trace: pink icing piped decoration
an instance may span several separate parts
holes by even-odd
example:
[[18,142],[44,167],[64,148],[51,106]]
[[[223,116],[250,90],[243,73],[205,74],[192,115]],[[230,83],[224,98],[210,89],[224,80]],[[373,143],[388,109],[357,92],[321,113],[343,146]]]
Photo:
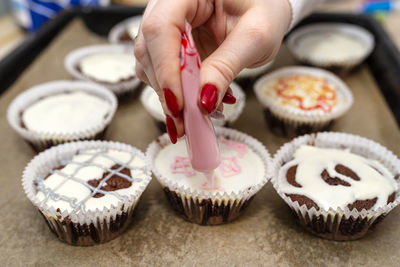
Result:
[[181,58],[181,78],[185,107],[184,105],[183,115],[188,155],[193,169],[201,172],[208,173],[212,171],[220,165],[220,153],[219,148],[212,123],[208,115],[203,114],[199,107],[200,83],[200,59],[191,34],[191,26],[186,22],[186,27],[185,31],[182,35],[180,56]]
[[237,175],[241,173],[241,168],[239,164],[236,156],[233,156],[233,157],[226,158],[228,157],[223,158],[219,167],[220,172],[223,177],[231,177]]
[[174,173],[180,173],[184,174],[188,177],[192,176],[196,174],[191,165],[189,158],[185,157],[176,156],[173,163],[170,166],[171,172]]
[[217,177],[215,175],[211,174],[212,175],[206,175],[206,179],[201,185],[201,189],[204,190],[218,190],[223,191],[223,188],[217,185],[216,184]]
[[236,142],[231,140],[229,140],[223,137],[220,137],[220,142],[226,144],[229,149],[234,150],[238,153],[238,157],[241,158],[247,153],[248,149],[249,148],[245,145],[241,143]]

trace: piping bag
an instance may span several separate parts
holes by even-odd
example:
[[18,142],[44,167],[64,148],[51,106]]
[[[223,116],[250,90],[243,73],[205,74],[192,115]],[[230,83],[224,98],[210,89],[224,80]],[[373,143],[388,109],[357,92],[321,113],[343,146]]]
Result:
[[193,169],[202,172],[206,175],[208,184],[213,189],[215,188],[213,174],[214,170],[218,167],[221,161],[219,148],[213,125],[208,115],[203,114],[199,106],[200,84],[200,59],[191,34],[191,25],[185,21],[185,31],[182,35],[180,56],[181,60],[181,81],[183,92],[184,103],[183,115],[187,149],[188,153]]

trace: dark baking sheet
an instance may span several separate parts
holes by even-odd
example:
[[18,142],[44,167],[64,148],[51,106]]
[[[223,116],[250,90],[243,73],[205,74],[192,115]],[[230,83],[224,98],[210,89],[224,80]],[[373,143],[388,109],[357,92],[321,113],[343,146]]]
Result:
[[[7,107],[18,94],[35,85],[52,80],[72,78],[63,67],[64,57],[71,51],[83,46],[107,43],[107,39],[91,32],[80,17],[74,17],[0,98],[0,134],[2,157],[0,164],[0,205],[1,209],[0,224],[0,265],[25,266],[29,265],[44,266],[216,266],[391,266],[400,260],[398,249],[400,245],[400,228],[398,224],[400,209],[395,209],[375,230],[359,241],[349,242],[334,242],[318,238],[303,230],[284,201],[278,196],[270,183],[262,188],[246,211],[235,221],[229,224],[213,227],[201,226],[187,222],[180,217],[170,208],[160,185],[153,179],[140,200],[134,220],[126,232],[114,240],[102,245],[84,248],[71,246],[59,241],[49,230],[41,216],[26,197],[21,186],[21,175],[25,167],[35,154],[23,140],[9,126],[6,119]],[[332,130],[360,135],[372,139],[400,155],[400,130],[366,63],[359,68],[343,79],[354,94],[355,103],[347,114],[334,123]],[[106,140],[118,141],[132,145],[144,151],[149,143],[156,139],[161,133],[137,97],[129,99],[119,106],[116,114],[107,131]],[[264,144],[271,154],[290,139],[274,135],[269,131],[262,112],[263,108],[254,95],[251,82],[242,88],[248,93],[243,113],[231,126],[254,137]],[[285,66],[298,64],[283,44],[271,71]]]
[[[52,21],[47,24],[37,33],[28,37],[21,45],[0,62],[0,94],[4,92],[19,76],[24,70],[40,53],[65,26],[75,17],[81,17],[89,29],[93,32],[103,36],[107,35],[112,26],[128,17],[143,13],[143,8],[126,7],[118,6],[104,7],[73,9],[65,11]],[[320,13],[312,15],[301,22],[297,27],[311,23],[322,22],[344,22],[358,25],[367,29],[375,36],[376,46],[370,57],[366,61],[373,75],[393,113],[399,126],[400,124],[400,53],[388,35],[378,22],[370,16],[350,14],[327,14]]]

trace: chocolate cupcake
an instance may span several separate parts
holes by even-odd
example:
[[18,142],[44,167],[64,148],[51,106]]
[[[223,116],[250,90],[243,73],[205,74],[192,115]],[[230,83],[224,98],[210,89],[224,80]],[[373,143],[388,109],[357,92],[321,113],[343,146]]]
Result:
[[297,138],[281,147],[274,157],[272,183],[278,193],[297,215],[302,226],[312,233],[321,237],[334,240],[352,240],[361,238],[388,214],[395,207],[399,204],[400,197],[399,188],[400,160],[385,148],[374,142],[364,138],[348,134],[338,133],[319,133],[315,135],[308,135]]
[[326,130],[332,125],[333,121],[346,113],[350,108],[353,102],[353,95],[345,83],[332,73],[320,69],[305,67],[285,67],[262,77],[254,84],[254,90],[258,100],[265,107],[265,115],[268,125],[274,133],[287,137],[292,137],[303,134]]
[[22,184],[26,194],[32,203],[44,217],[50,229],[59,239],[72,245],[87,246],[106,242],[120,235],[128,226],[132,219],[134,209],[141,196],[151,179],[150,172],[146,165],[144,154],[137,149],[128,145],[116,142],[94,141],[83,141],[65,144],[46,150],[38,155],[28,164],[23,173]]
[[138,33],[142,17],[143,16],[135,16],[130,18],[129,18],[115,25],[110,31],[108,35],[108,39],[110,43],[134,44],[133,41],[136,36]]
[[62,81],[55,81],[42,84],[29,89],[17,96],[9,106],[7,116],[9,122],[13,129],[19,134],[37,151],[41,151],[51,146],[71,141],[93,139],[102,139],[115,113],[117,106],[117,99],[108,89],[95,84],[84,82]]
[[140,80],[136,77],[135,70],[135,58],[133,52],[133,48],[125,45],[118,45],[98,45],[83,47],[73,51],[67,55],[64,62],[66,70],[75,78],[81,80],[90,81],[104,86],[108,88],[118,96],[126,95],[127,93],[131,94],[140,86]]
[[[229,127],[229,125],[235,122],[241,114],[243,110],[245,103],[246,97],[241,87],[237,83],[232,83],[230,86],[232,92],[236,99],[236,103],[230,105],[225,103],[223,112],[224,118],[220,119],[210,118],[215,126],[224,126]],[[160,129],[165,132],[166,131],[165,124],[165,116],[158,96],[154,89],[149,86],[146,86],[143,91],[141,95],[141,102],[144,107],[148,112],[155,120],[155,122]]]
[[173,209],[189,221],[202,225],[216,225],[230,222],[238,217],[250,203],[256,193],[265,185],[269,178],[270,156],[268,152],[261,143],[249,136],[232,129],[222,128],[216,128],[221,154],[221,163],[210,180],[206,178],[203,173],[199,173],[192,169],[187,153],[185,140],[181,139],[173,146],[166,133],[149,145],[146,154],[149,163],[152,167],[153,173],[161,185]]

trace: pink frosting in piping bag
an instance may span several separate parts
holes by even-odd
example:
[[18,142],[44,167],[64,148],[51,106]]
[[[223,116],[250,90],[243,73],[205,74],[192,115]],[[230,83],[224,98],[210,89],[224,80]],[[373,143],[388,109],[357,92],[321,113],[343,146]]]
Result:
[[191,35],[191,27],[186,21],[186,29],[182,35],[181,56],[181,80],[183,89],[184,105],[183,114],[186,138],[187,149],[192,167],[196,170],[204,173],[211,184],[211,188],[214,188],[213,172],[219,165],[221,161],[219,148],[213,125],[208,115],[204,115],[200,109],[199,105],[200,83],[200,59]]

